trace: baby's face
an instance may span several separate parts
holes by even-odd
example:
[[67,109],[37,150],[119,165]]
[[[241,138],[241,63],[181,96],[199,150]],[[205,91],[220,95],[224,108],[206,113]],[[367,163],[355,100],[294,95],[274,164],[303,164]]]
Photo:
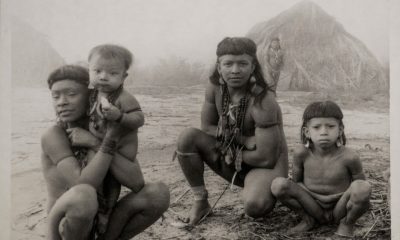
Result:
[[95,87],[94,88],[102,92],[110,93],[118,89],[123,83],[127,75],[123,60],[116,58],[105,58],[98,54],[94,54],[89,61],[89,72],[91,84]]
[[306,135],[311,138],[313,144],[318,146],[322,148],[330,147],[335,144],[339,136],[341,129],[340,129],[338,120],[334,118],[313,118],[308,121],[305,131]]

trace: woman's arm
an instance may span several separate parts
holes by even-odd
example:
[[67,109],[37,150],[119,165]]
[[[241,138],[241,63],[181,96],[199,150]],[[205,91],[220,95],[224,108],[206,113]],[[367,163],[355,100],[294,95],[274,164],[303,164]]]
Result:
[[[136,160],[137,144],[137,137],[135,138],[130,138],[129,141],[125,141],[125,145],[121,147],[124,149],[119,149],[111,163],[110,168],[111,173],[116,179],[119,183],[137,193],[144,185],[144,179],[138,161]],[[99,145],[101,142],[87,130],[80,128],[68,129],[68,132],[70,132],[69,137],[71,141],[72,145],[86,147],[90,148],[95,151],[100,147]],[[126,155],[132,156],[130,157],[124,155]],[[88,160],[91,161],[92,159]]]
[[71,149],[71,145],[66,134],[62,128],[55,126],[45,133],[42,138],[42,147],[43,151],[53,162],[64,177],[70,187],[80,183],[87,183],[96,188],[99,186],[104,178],[107,171],[113,158],[113,151],[115,148],[117,137],[111,130],[107,130],[107,134],[102,143],[100,149],[86,167],[82,170]]

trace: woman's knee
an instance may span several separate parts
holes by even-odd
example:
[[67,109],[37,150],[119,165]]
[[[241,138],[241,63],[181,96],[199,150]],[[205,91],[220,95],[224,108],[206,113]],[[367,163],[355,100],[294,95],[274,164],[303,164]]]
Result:
[[97,194],[95,188],[87,184],[81,184],[77,185],[70,189],[69,194],[71,201],[69,201],[68,208],[69,214],[73,215],[76,217],[86,218],[93,219],[93,218],[97,212],[98,208]]
[[177,147],[179,151],[184,152],[188,152],[193,151],[193,146],[195,145],[195,141],[199,134],[200,130],[195,128],[186,128],[186,129],[182,131],[178,138]]
[[282,177],[277,177],[272,181],[271,188],[271,192],[275,197],[279,198],[283,196],[287,195],[289,188],[290,184],[290,180],[286,178]]
[[363,180],[357,180],[353,182],[352,183],[350,187],[351,189],[350,198],[351,202],[357,204],[368,204],[369,202],[370,197],[371,193],[371,186],[367,181]]

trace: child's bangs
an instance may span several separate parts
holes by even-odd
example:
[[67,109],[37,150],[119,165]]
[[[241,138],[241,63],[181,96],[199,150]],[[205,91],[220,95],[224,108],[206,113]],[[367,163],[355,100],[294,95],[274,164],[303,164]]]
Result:
[[303,121],[307,121],[313,118],[335,118],[339,120],[343,120],[343,114],[340,108],[336,103],[330,101],[326,101],[324,102],[315,102],[309,105],[306,109],[303,115]]

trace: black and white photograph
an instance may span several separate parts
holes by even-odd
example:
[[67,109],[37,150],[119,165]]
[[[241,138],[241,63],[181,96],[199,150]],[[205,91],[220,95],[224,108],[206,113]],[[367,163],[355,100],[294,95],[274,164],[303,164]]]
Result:
[[391,207],[397,205],[395,167],[393,135],[399,128],[393,119],[395,104],[394,73],[399,67],[399,58],[393,55],[399,44],[393,41],[394,1],[386,0],[148,0],[13,0],[0,3],[2,89],[0,103],[2,128],[0,144],[4,150],[1,183],[8,188],[9,203],[4,204],[8,240],[112,240],[116,239],[251,240],[362,239],[374,240],[400,239],[393,231],[396,215]]

